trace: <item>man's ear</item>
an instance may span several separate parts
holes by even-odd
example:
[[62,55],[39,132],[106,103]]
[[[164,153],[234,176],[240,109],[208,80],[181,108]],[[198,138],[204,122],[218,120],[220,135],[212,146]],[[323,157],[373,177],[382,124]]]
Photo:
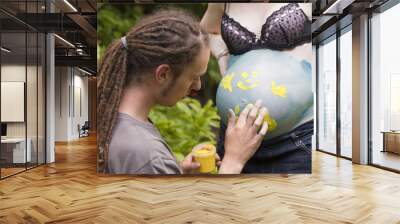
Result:
[[169,82],[170,77],[171,79],[172,73],[171,68],[169,65],[165,64],[158,65],[154,72],[154,77],[156,82],[161,85]]

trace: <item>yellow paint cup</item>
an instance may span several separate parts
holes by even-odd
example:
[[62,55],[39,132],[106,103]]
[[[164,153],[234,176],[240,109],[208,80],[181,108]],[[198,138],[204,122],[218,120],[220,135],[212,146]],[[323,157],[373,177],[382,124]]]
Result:
[[214,145],[210,144],[201,144],[193,149],[193,155],[196,162],[200,163],[200,167],[199,172],[202,173],[210,173],[215,170],[216,165],[215,167],[216,159],[215,157],[216,153],[216,149]]

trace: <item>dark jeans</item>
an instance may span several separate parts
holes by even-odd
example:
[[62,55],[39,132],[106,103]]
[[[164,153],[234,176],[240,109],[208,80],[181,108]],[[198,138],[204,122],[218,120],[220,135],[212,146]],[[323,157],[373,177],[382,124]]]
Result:
[[[293,173],[311,173],[311,145],[313,130],[313,121],[309,121],[288,133],[263,142],[251,159],[246,163],[241,173],[286,173],[284,174]],[[217,152],[222,160],[224,153],[224,142],[226,126],[221,121],[221,125],[217,147]]]

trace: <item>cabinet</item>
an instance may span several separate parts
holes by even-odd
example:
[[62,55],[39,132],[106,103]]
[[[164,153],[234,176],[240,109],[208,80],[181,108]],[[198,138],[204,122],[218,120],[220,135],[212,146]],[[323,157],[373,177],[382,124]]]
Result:
[[382,132],[383,134],[383,152],[390,152],[400,154],[400,132],[397,132],[392,131],[388,132]]
[[[27,162],[31,162],[31,156],[32,158],[31,150],[32,142],[30,138],[29,137],[25,143],[25,138],[8,138],[6,139],[2,139],[1,142],[1,158],[2,164],[19,164]],[[25,146],[26,142],[27,144],[26,150],[25,151]]]

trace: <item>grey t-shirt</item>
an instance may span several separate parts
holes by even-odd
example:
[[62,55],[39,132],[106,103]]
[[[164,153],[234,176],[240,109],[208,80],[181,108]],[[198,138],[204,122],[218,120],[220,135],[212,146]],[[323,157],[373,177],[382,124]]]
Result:
[[182,171],[175,157],[166,142],[162,138],[158,130],[153,124],[140,121],[124,113],[118,113],[111,140],[109,147],[108,166],[108,172],[115,174],[180,174]]

